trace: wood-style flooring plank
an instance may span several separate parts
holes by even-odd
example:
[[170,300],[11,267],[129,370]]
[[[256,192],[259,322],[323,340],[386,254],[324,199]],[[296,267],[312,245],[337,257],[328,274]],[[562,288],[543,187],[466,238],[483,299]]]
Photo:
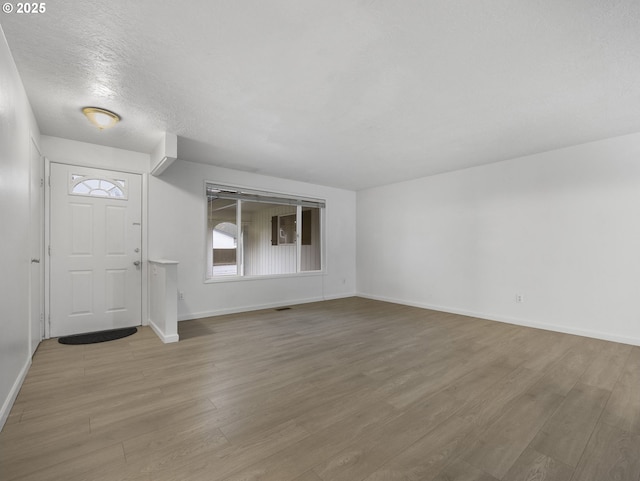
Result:
[[555,459],[575,468],[579,460],[609,397],[610,391],[578,383],[569,393],[555,413],[551,416],[530,444],[532,448]]
[[[441,423],[445,423],[461,404],[443,393],[443,395],[434,395],[420,405],[407,410],[401,415],[378,427],[364,436],[357,439],[343,449],[335,456],[327,459],[313,468],[323,480],[348,481],[355,479],[362,479],[376,470],[388,459],[404,451],[429,433],[437,429]],[[416,419],[422,421],[417,424]]]
[[632,347],[628,345],[619,344],[611,342],[606,344],[604,348],[598,352],[594,360],[580,378],[580,382],[605,389],[612,390],[623,371],[623,367],[630,354]]
[[127,462],[134,462],[141,459],[149,460],[167,458],[171,457],[175,453],[186,449],[192,454],[197,454],[202,446],[220,446],[229,445],[228,441],[217,427],[215,420],[210,417],[208,411],[184,420],[183,422],[170,424],[159,429],[123,441],[123,448]]
[[312,471],[309,471],[294,479],[293,481],[323,481],[316,473]]
[[[75,462],[76,458],[98,452],[103,449],[107,449],[118,443],[109,438],[92,436],[88,433],[80,434],[60,429],[56,436],[47,436],[48,442],[24,443],[18,443],[3,447],[0,451],[0,466],[3,466],[3,475],[10,479],[43,470],[63,462]],[[35,450],[38,455],[33,455]]]
[[564,398],[554,392],[530,390],[511,402],[500,417],[486,430],[481,433],[477,442],[471,448],[465,458],[467,462],[500,479],[504,476],[519,457],[546,421],[555,411],[562,402]]
[[99,417],[99,421],[94,424],[91,419],[91,434],[115,440],[124,440],[157,430],[169,424],[176,423],[207,412],[215,413],[215,406],[206,398],[197,398],[170,405],[164,405],[159,409],[150,408],[144,412],[139,412],[129,417],[123,417],[117,416],[113,421],[104,417]]
[[498,481],[496,478],[485,472],[461,460],[457,460],[444,468],[432,481]]
[[400,413],[390,406],[376,405],[375,409],[370,409],[358,415],[337,423],[265,459],[259,461],[237,471],[228,477],[220,478],[226,481],[236,481],[252,479],[259,479],[263,481],[279,481],[292,479],[324,461],[329,460],[355,443],[372,437],[381,435],[381,427],[398,417]]
[[630,353],[624,366],[622,372],[612,390],[611,396],[607,403],[602,420],[606,423],[627,431],[631,431],[640,434],[640,347],[634,347]]
[[541,388],[553,391],[564,396],[572,389],[594,360],[595,349],[589,341],[572,348],[563,356],[551,365],[545,372],[544,376],[540,379],[539,384]]
[[404,481],[409,480],[413,481],[434,479],[451,461],[457,458],[466,447],[468,442],[476,439],[472,436],[473,430],[473,425],[459,417],[452,416],[437,426],[427,434],[403,451],[392,458],[368,476],[365,481]]
[[61,462],[59,461],[54,464],[22,476],[16,476],[6,479],[13,479],[19,481],[57,481],[61,480],[70,481],[84,481],[93,477],[103,469],[107,468],[111,469],[124,467],[125,463],[125,459],[121,443],[117,443],[108,447],[102,448],[91,453],[85,453],[81,455]]
[[540,453],[528,447],[522,454],[502,479],[505,481],[569,481],[573,473],[572,468],[546,455]]
[[596,428],[571,481],[602,481],[607,480],[636,481],[640,479],[640,434],[628,432],[601,422]]
[[487,426],[501,415],[508,404],[520,396],[534,385],[541,377],[543,373],[525,368],[519,367],[477,395],[468,399],[460,410],[459,415],[470,422],[479,427]]

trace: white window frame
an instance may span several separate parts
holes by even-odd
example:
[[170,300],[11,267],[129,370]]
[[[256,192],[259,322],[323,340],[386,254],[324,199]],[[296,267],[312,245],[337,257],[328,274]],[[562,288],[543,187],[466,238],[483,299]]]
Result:
[[[212,181],[204,181],[204,209],[205,249],[204,283],[232,282],[291,277],[303,277],[324,275],[326,268],[326,200],[271,190],[263,190],[231,184]],[[236,215],[236,224],[238,228],[237,250],[236,254],[238,274],[232,275],[210,276],[208,270],[208,246],[205,237],[209,235],[208,218],[208,196],[210,188],[234,191],[243,195],[263,197],[262,202],[268,203],[272,200],[291,200],[290,205],[296,205],[296,219],[300,221],[296,223],[296,272],[283,274],[243,275],[244,268],[242,264],[244,260],[244,251],[243,238],[244,228],[241,217],[243,201],[248,201],[241,198],[237,198]],[[304,206],[318,207],[320,211],[319,225],[320,229],[320,269],[311,271],[301,271],[302,248],[302,210]],[[286,204],[285,202],[272,202]]]

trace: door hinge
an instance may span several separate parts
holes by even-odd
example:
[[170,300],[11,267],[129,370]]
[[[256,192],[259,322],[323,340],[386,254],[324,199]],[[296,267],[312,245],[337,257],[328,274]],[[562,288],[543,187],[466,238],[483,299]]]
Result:
[[40,180],[40,187],[43,187],[44,185],[44,180],[42,177]]
[[48,176],[48,185],[50,188],[51,184],[51,178],[52,177]]
[[49,244],[48,249],[48,255],[51,256],[51,248]]

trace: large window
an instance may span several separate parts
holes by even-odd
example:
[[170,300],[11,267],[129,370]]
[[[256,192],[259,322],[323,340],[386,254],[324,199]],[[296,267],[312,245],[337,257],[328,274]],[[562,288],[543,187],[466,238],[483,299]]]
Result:
[[317,271],[322,271],[322,221],[325,201],[258,191],[254,191],[206,183],[207,213],[207,279],[218,279],[246,276],[267,276]]

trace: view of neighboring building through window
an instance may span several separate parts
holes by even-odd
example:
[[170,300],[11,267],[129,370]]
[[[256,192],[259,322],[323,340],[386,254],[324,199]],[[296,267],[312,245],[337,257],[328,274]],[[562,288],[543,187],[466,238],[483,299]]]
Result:
[[213,275],[237,275],[237,236],[238,230],[236,224],[231,222],[222,222],[214,226],[213,231]]
[[282,195],[268,192],[248,191],[231,187],[207,184],[207,278],[211,279],[229,276],[257,276],[289,274],[322,270],[322,213],[325,206],[324,201]]

